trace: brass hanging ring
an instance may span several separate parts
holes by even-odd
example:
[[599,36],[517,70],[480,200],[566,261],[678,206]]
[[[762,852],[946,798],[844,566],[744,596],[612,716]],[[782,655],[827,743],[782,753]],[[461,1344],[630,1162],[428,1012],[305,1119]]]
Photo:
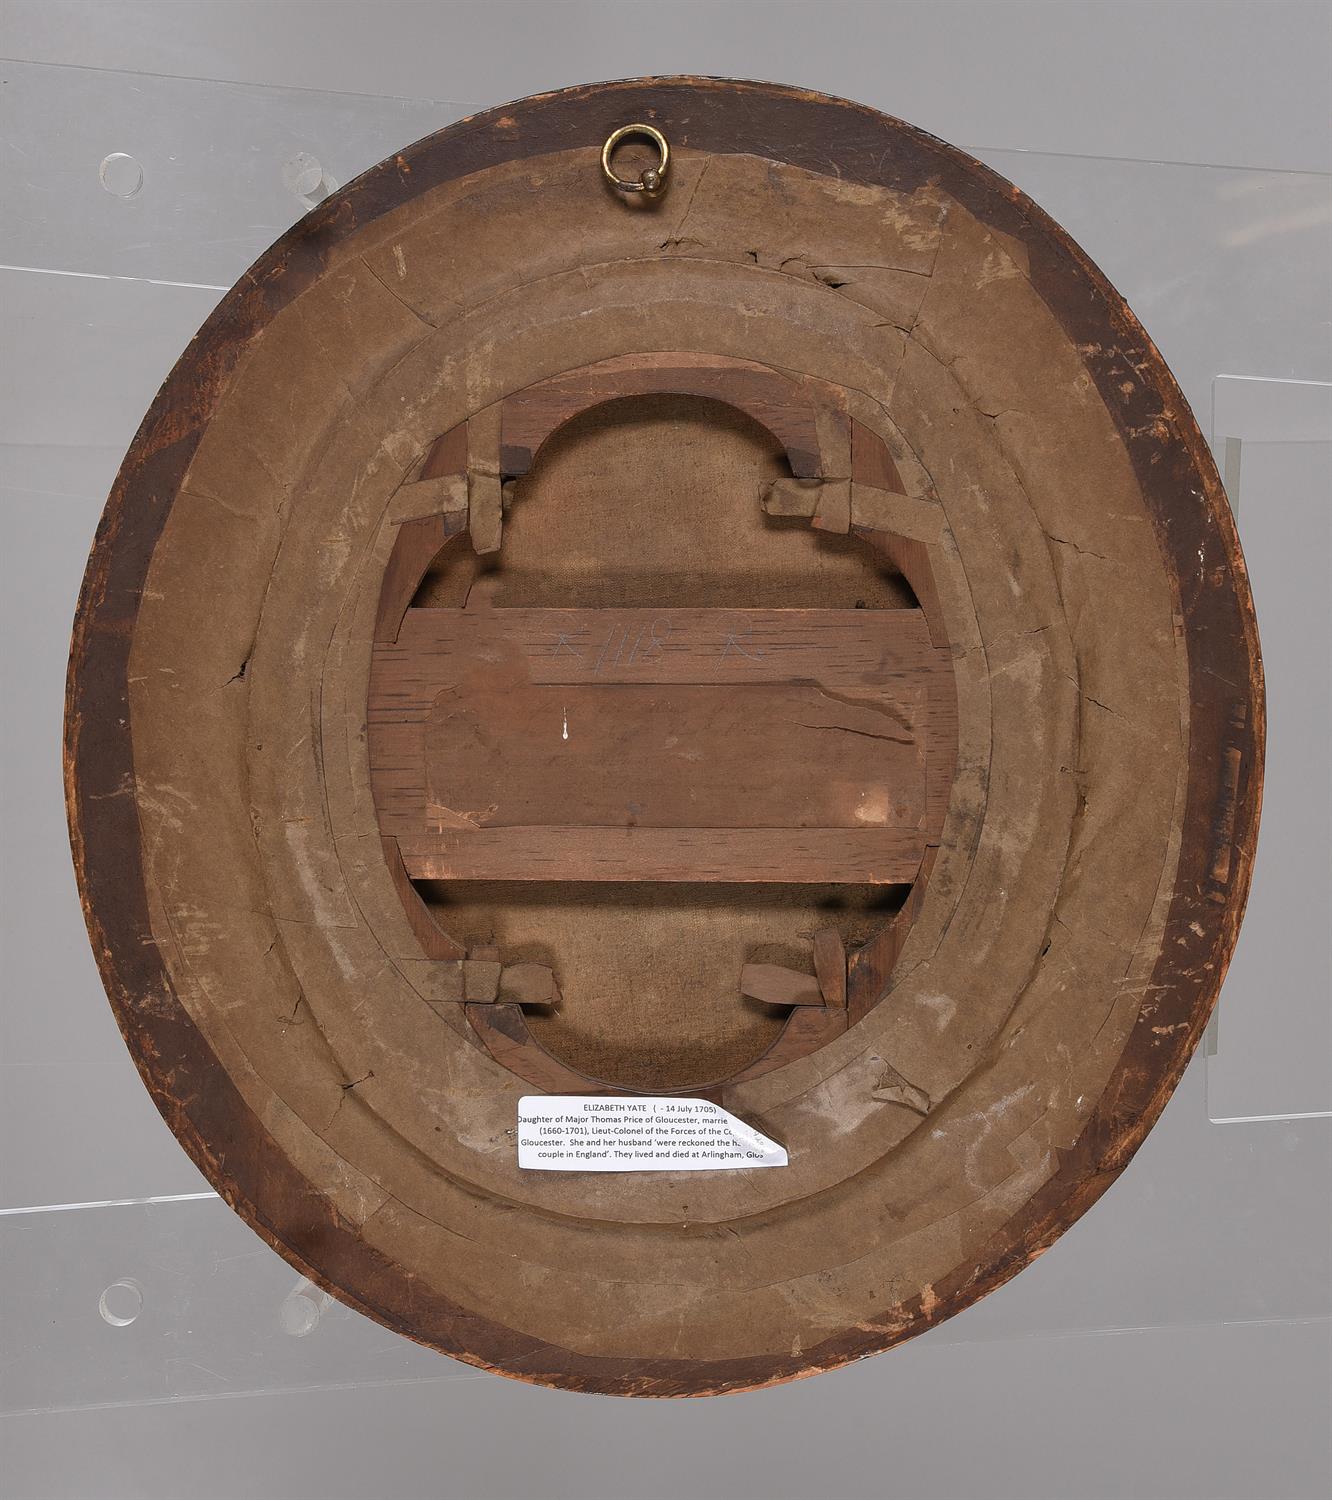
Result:
[[[668,142],[662,133],[649,124],[637,122],[618,127],[607,139],[602,149],[601,163],[604,176],[613,187],[622,192],[656,194],[665,189],[670,157]],[[611,153],[623,139],[632,136],[643,136],[655,143],[659,156],[658,163],[642,172],[637,180],[624,179],[617,175],[611,165]]]

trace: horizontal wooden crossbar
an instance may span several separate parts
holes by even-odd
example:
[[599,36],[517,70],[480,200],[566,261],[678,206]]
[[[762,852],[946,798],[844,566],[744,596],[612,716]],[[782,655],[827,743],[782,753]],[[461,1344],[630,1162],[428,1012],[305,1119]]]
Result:
[[910,883],[916,877],[923,851],[923,837],[917,829],[707,829],[563,827],[484,827],[398,837],[403,866],[414,880],[505,880],[824,883],[878,885]]

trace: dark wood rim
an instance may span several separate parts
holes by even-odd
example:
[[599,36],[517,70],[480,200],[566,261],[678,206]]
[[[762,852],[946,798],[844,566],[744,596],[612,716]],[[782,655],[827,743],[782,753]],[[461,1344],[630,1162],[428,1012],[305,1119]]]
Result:
[[[220,1195],[277,1251],[316,1283],[387,1326],[463,1360],[510,1376],[570,1389],[643,1396],[700,1395],[742,1390],[814,1373],[884,1349],[956,1313],[1018,1272],[1089,1208],[1126,1165],[1164,1106],[1200,1038],[1232,952],[1249,885],[1260,809],[1264,720],[1261,662],[1249,587],[1234,525],[1214,464],[1188,406],[1155,347],[1112,286],[1061,229],[1011,184],[953,147],[865,107],[781,86],[681,77],[577,87],[494,109],[451,126],[375,167],[314,210],[253,265],[196,335],[144,419],[111,493],[90,558],[74,626],[66,699],[65,775],[72,848],[90,938],[123,1035],[161,1114]],[[987,1244],[979,1256],[920,1298],[792,1357],[758,1357],[712,1362],[589,1357],[510,1330],[406,1282],[289,1162],[243,1099],[175,995],[150,929],[135,792],[126,671],[142,585],[167,515],[198,442],[240,356],[273,315],[320,275],[331,247],[357,228],[437,185],[521,157],[577,148],[596,153],[609,130],[629,117],[655,122],[678,147],[753,155],[904,192],[934,181],[979,219],[1027,246],[1031,281],[1077,345],[1126,444],[1178,589],[1178,614],[1187,648],[1191,738],[1179,870],[1151,988],[1155,1008],[1140,1017],[1092,1117],[1049,1181]]]

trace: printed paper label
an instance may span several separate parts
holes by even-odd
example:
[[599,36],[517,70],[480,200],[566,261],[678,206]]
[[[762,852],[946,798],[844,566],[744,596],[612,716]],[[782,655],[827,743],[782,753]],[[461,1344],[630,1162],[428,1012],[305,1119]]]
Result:
[[518,1109],[518,1159],[520,1168],[556,1171],[689,1171],[786,1166],[787,1150],[717,1105],[698,1098],[638,1097],[544,1096],[522,1096]]

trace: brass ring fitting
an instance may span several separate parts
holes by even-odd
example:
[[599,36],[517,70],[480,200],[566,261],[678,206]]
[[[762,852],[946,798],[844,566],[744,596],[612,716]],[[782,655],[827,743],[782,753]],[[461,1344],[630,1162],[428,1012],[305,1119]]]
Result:
[[[635,122],[618,128],[608,137],[602,149],[601,163],[604,176],[613,187],[622,192],[656,194],[665,189],[670,157],[668,142],[663,134],[651,125]],[[615,173],[611,164],[611,156],[614,149],[621,141],[630,136],[642,136],[654,142],[659,154],[659,162],[644,171],[637,180],[623,179]]]

